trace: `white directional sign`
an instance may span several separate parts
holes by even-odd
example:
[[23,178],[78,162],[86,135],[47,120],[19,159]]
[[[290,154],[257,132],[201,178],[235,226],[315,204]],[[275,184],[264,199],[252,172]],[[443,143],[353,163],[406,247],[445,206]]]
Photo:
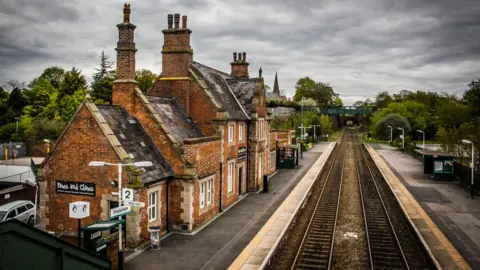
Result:
[[119,216],[127,214],[131,211],[131,207],[129,206],[122,206],[115,208],[111,209],[110,218],[114,218]]
[[73,202],[69,204],[69,217],[72,218],[81,219],[89,216],[90,214],[90,204],[89,202],[77,201],[78,202]]
[[125,201],[133,201],[134,197],[133,189],[127,188],[122,188],[122,200]]
[[138,207],[145,207],[145,203],[136,201],[129,201],[124,203],[126,204],[126,205]]

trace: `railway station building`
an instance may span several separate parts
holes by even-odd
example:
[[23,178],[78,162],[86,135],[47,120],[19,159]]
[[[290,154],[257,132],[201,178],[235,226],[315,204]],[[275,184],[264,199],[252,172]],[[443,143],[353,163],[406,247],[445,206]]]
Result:
[[[148,241],[149,227],[160,226],[162,234],[169,230],[191,232],[237,201],[243,193],[263,190],[263,177],[276,172],[276,146],[278,141],[282,144],[291,143],[291,133],[282,131],[271,132],[265,102],[264,81],[259,70],[259,77],[250,77],[246,53],[234,53],[229,74],[194,61],[190,40],[192,32],[187,26],[187,16],[182,17],[180,27],[180,14],[167,16],[162,52],[162,71],[152,88],[145,95],[139,88],[135,80],[136,54],[137,50],[134,39],[135,25],[130,22],[131,6],[125,4],[123,11],[123,22],[118,24],[119,38],[117,45],[117,77],[112,88],[112,104],[95,104],[88,94],[40,167],[38,177],[40,189],[40,214],[42,226],[58,235],[77,236],[77,220],[69,218],[68,204],[75,201],[90,201],[90,216],[81,221],[84,226],[97,222],[111,219],[110,210],[117,207],[118,173],[116,166],[92,167],[88,165],[92,161],[129,164],[140,161],[151,161],[153,166],[140,168],[129,165],[121,175],[122,186],[134,189],[134,200],[145,204],[145,207],[132,207],[132,211],[125,217],[126,246],[132,249]],[[112,232],[103,232],[108,236]]]

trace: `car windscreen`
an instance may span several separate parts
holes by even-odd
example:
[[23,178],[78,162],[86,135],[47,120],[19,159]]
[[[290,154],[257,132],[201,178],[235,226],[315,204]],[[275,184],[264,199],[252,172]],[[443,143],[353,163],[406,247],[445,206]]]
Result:
[[0,221],[2,221],[5,216],[7,212],[5,211],[0,211]]

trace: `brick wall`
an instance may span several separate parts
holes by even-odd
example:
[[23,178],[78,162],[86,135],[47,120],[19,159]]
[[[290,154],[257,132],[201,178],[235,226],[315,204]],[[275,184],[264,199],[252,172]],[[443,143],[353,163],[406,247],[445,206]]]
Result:
[[[111,194],[111,192],[117,191],[117,188],[112,186],[107,180],[114,180],[118,179],[118,172],[116,167],[89,167],[88,163],[95,160],[115,163],[119,163],[119,158],[102,132],[96,121],[84,104],[81,109],[66,131],[64,136],[59,142],[52,155],[45,163],[43,169],[43,180],[40,176],[39,181],[46,181],[39,186],[46,188],[40,192],[41,204],[41,211],[47,215],[41,217],[42,223],[46,225],[46,230],[53,231],[57,234],[65,232],[77,233],[77,220],[69,218],[68,206],[70,202],[79,201],[86,201],[90,202],[90,217],[83,219],[81,224],[89,224],[101,220],[101,216],[102,210],[101,206],[102,194]],[[65,180],[81,182],[92,182],[96,183],[96,197],[78,195],[62,194],[56,194],[56,180]],[[124,186],[128,181],[125,172],[122,177]]]

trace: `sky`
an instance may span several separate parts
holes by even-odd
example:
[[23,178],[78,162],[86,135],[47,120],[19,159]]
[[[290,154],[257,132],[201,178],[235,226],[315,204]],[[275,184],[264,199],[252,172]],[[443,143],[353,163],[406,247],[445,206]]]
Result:
[[[162,30],[167,27],[167,14],[176,13],[188,16],[188,26],[192,31],[191,42],[194,53],[194,60],[229,73],[233,52],[246,52],[251,77],[256,77],[261,66],[266,84],[273,87],[275,72],[278,72],[279,85],[289,97],[294,94],[296,81],[305,75],[317,81],[329,83],[348,106],[357,100],[375,97],[380,91],[398,92],[404,89],[455,93],[461,95],[466,89],[469,82],[480,77],[480,5],[477,0],[355,0],[351,1],[297,0],[156,0],[131,0],[131,22],[136,25],[135,38],[137,49],[137,69],[148,69],[159,75],[161,71],[161,48],[163,44]],[[48,67],[56,65],[68,69],[78,67],[89,80],[99,65],[99,57],[103,49],[111,60],[116,60],[117,24],[123,21],[123,1],[113,0],[0,0],[0,85],[12,79],[27,83]]]

